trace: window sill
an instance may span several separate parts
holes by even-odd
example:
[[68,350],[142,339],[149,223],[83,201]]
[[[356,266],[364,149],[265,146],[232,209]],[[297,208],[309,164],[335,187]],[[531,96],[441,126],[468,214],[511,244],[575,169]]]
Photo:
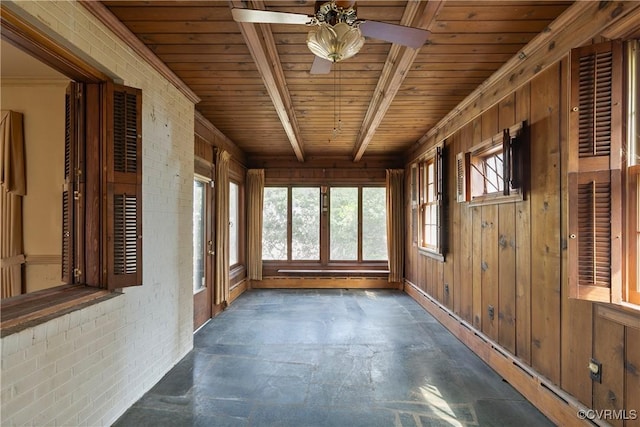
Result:
[[523,193],[517,193],[515,194],[507,195],[499,194],[479,196],[474,197],[468,204],[470,207],[488,205],[508,203],[518,202],[524,200]]
[[443,262],[445,261],[445,256],[442,254],[420,247],[418,247],[418,250],[421,255]]
[[599,304],[596,305],[596,312],[599,317],[603,317],[620,324],[629,327],[640,329],[640,306],[632,305],[634,304],[622,303],[625,305]]
[[4,337],[71,312],[108,299],[120,294],[97,288],[80,285],[66,285],[31,293],[20,295],[2,300],[0,310],[0,337]]

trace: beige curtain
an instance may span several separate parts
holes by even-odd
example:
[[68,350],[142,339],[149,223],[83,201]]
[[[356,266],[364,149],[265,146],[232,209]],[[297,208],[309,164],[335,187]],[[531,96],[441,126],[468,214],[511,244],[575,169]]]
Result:
[[216,178],[215,182],[216,194],[216,237],[217,243],[216,248],[215,265],[214,304],[218,305],[227,302],[229,298],[229,193],[229,166],[230,154],[223,150],[217,152],[216,166]]
[[247,275],[249,280],[262,280],[262,224],[263,196],[265,177],[263,169],[256,169],[247,171],[247,194],[248,198],[247,203],[247,232],[248,236],[247,243]]
[[22,290],[22,265],[25,259],[23,251],[22,199],[26,192],[25,160],[23,126],[23,117],[21,113],[2,110],[1,115],[0,130],[2,137],[0,155],[0,183],[1,187],[0,202],[1,223],[0,254],[1,278],[1,297],[5,298],[20,294]]
[[404,258],[404,238],[405,234],[404,225],[404,208],[403,204],[404,196],[404,170],[386,170],[386,197],[387,219],[387,241],[389,272],[389,282],[402,282],[403,278]]

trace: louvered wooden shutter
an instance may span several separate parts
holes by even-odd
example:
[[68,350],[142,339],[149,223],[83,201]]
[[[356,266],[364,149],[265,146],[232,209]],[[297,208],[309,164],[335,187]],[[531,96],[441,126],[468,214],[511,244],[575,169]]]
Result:
[[106,179],[106,225],[106,258],[107,288],[112,289],[142,284],[142,214],[141,186],[142,182],[141,145],[141,90],[106,83],[105,87],[106,137],[105,141]]
[[604,302],[620,302],[622,298],[621,279],[621,210],[621,190],[622,88],[622,52],[620,42],[609,42],[576,49],[571,53],[571,100],[568,179],[569,189],[569,230],[568,249],[569,271],[569,289],[571,297]]
[[62,210],[62,236],[61,240],[62,244],[61,253],[62,262],[61,269],[61,279],[63,283],[70,284],[74,282],[74,227],[74,202],[75,180],[75,171],[77,166],[76,157],[78,139],[77,130],[77,96],[80,90],[80,85],[76,83],[72,83],[66,88],[65,101],[65,148],[64,181],[61,204]]
[[456,155],[456,174],[457,180],[456,184],[457,202],[465,202],[470,200],[470,187],[468,179],[468,173],[470,162],[470,153],[461,152]]

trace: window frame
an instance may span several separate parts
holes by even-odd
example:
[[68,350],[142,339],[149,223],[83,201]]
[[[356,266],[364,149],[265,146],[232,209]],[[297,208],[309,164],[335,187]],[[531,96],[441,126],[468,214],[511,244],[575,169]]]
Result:
[[623,290],[623,301],[636,309],[640,309],[640,258],[639,254],[640,246],[640,97],[637,92],[640,87],[640,40],[628,40],[626,44],[626,85],[627,100],[626,104],[627,112],[626,118],[627,122],[626,131],[627,129],[626,185],[623,196],[626,203],[625,213],[627,217],[626,223],[627,233],[626,251],[627,251],[626,285]]
[[[526,122],[522,121],[484,140],[467,151],[459,153],[456,158],[457,192],[457,201],[461,203],[468,202],[469,206],[475,206],[523,201],[526,193],[525,179],[528,175],[528,167],[524,159],[528,145],[528,138]],[[484,165],[487,159],[501,157],[501,171],[496,170],[496,177],[500,179],[501,183],[497,183],[495,191],[487,191],[487,179],[478,165]]]
[[[280,260],[262,259],[263,265],[269,269],[304,268],[314,269],[341,268],[361,268],[386,270],[388,266],[388,260],[362,260],[362,196],[363,188],[368,187],[386,188],[383,183],[378,184],[374,183],[339,183],[325,184],[313,182],[303,184],[275,183],[265,184],[265,190],[269,188],[287,188],[287,260]],[[331,188],[358,188],[358,258],[353,260],[334,260],[330,258],[330,216]],[[298,187],[309,188],[318,188],[320,200],[319,206],[320,260],[293,260],[291,248],[292,242],[292,197],[293,189]]]
[[[207,267],[209,257],[208,253],[214,249],[207,243],[207,238],[210,234],[209,228],[212,226],[211,222],[211,204],[210,202],[211,198],[212,180],[211,178],[196,172],[193,180],[194,184],[198,182],[203,184],[202,229],[202,246],[201,248],[203,264],[203,270],[202,275],[203,281],[202,286],[197,289],[193,289],[194,294],[205,291],[208,286]],[[194,267],[194,281],[196,272],[195,265]],[[195,211],[195,193],[194,195],[194,213]],[[194,261],[195,259],[195,248],[194,246]],[[213,243],[210,239],[209,243]],[[193,237],[195,238],[195,233]]]
[[[443,142],[434,147],[413,163],[410,167],[411,171],[412,223],[414,244],[418,247],[419,254],[444,262],[446,251],[446,220],[445,209],[446,205],[445,182],[446,177],[445,164],[445,143]],[[436,228],[436,240],[435,244],[425,242],[426,225]],[[436,224],[426,223],[426,213],[427,209],[432,214],[435,209]],[[433,180],[430,182],[428,173],[429,165],[433,165]],[[428,188],[433,189],[431,193]]]
[[[229,266],[230,276],[233,277],[240,273],[239,272],[245,268],[246,258],[246,244],[245,240],[246,235],[245,194],[244,182],[239,180],[240,179],[230,172],[229,183],[229,198],[231,195],[231,185],[233,184],[237,186],[237,237],[237,262],[233,264],[229,261]],[[231,198],[229,201],[229,210],[231,207]],[[229,239],[231,239],[231,234],[229,231]],[[229,221],[231,221],[231,217],[229,217]]]

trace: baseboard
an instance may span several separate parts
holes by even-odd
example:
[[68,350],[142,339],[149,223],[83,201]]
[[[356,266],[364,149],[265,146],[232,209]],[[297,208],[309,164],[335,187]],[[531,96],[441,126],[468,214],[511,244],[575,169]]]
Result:
[[229,299],[228,304],[230,304],[235,300],[243,293],[248,290],[248,281],[247,279],[243,279],[240,283],[236,284],[233,288],[230,289],[229,295]]
[[252,280],[250,284],[251,289],[315,289],[317,288],[324,289],[402,289],[402,284],[395,282],[388,282],[387,278],[346,277],[269,277],[262,280]]
[[404,291],[409,295],[453,334],[476,354],[552,421],[560,426],[582,426],[606,425],[579,418],[578,413],[587,413],[590,409],[559,388],[546,378],[505,350],[495,342],[427,294],[409,281],[405,281]]

